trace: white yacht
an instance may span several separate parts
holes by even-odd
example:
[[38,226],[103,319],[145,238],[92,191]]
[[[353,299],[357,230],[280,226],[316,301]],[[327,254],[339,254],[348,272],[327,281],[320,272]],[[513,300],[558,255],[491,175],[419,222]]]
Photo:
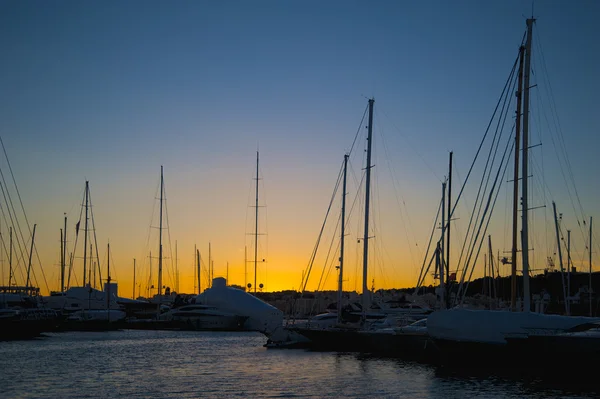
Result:
[[214,306],[199,304],[190,304],[181,307],[175,308],[161,315],[158,319],[178,323],[183,329],[202,330],[219,330],[223,331],[242,330],[244,326],[247,316],[240,316],[228,311],[223,311]]
[[195,298],[195,304],[203,305],[212,307],[220,312],[227,312],[242,317],[246,317],[242,330],[251,331],[257,331],[264,334],[272,340],[286,339],[280,336],[285,333],[283,331],[283,312],[273,306],[242,290],[227,286],[225,278],[219,277],[213,279],[212,287],[206,290]]

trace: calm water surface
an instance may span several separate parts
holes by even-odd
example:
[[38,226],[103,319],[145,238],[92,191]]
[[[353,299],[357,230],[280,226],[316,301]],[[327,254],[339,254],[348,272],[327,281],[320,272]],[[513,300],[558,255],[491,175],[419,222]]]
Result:
[[264,349],[265,337],[256,333],[240,333],[145,331],[128,330],[112,332],[78,332],[50,334],[46,337],[30,341],[0,342],[0,398],[224,398],[237,397],[260,398],[312,398],[331,397],[358,398],[374,397],[395,398],[501,398],[600,397],[600,385],[595,381],[580,381],[570,384],[564,381],[550,381],[492,376],[482,372],[474,374],[450,372],[431,366],[391,359],[381,359],[343,353]]

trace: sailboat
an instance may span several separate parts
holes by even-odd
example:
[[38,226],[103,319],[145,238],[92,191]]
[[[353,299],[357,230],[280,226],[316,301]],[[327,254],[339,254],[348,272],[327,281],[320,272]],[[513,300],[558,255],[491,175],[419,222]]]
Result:
[[[437,311],[429,316],[427,326],[429,334],[441,352],[443,361],[448,363],[463,362],[476,363],[491,359],[498,361],[508,355],[513,356],[509,350],[507,337],[524,336],[535,331],[542,331],[546,333],[563,332],[578,325],[597,321],[598,319],[557,315],[548,315],[531,312],[531,306],[529,280],[528,205],[528,159],[529,101],[532,37],[534,19],[530,18],[526,20],[527,29],[525,45],[521,46],[519,54],[519,86],[517,90],[517,119],[515,127],[515,157],[522,153],[522,177],[515,176],[514,184],[512,265],[513,281],[516,281],[517,241],[517,227],[518,182],[521,183],[522,210],[521,214],[522,230],[522,257],[524,302],[523,311],[517,311],[515,304],[516,284],[513,284],[512,311],[488,310],[473,310],[458,308]],[[519,151],[519,137],[522,127],[522,147]],[[515,159],[515,173],[518,173],[518,159]]]
[[[360,350],[367,345],[366,336],[360,333],[367,321],[370,304],[370,292],[368,288],[369,222],[371,171],[372,136],[374,99],[368,99],[368,126],[366,171],[365,182],[365,212],[363,246],[363,271],[362,278],[363,284],[360,317],[360,323],[342,323],[342,287],[343,277],[345,209],[347,155],[344,159],[344,191],[342,197],[342,215],[340,253],[340,264],[338,280],[338,303],[337,316],[335,320],[335,325],[324,328],[315,328],[309,324],[305,325],[299,325],[288,327],[291,331],[306,337],[310,342],[310,346],[321,349],[336,350]],[[379,319],[386,318],[384,314],[378,314],[373,317]]]
[[[98,247],[95,248],[96,255],[93,254],[92,237],[95,244],[96,240],[94,221],[92,210],[89,181],[85,182],[84,196],[82,205],[84,209],[83,244],[82,286],[71,286],[70,283],[74,257],[74,252],[71,256],[66,286],[66,290],[64,290],[64,278],[61,284],[61,291],[51,293],[51,295],[43,297],[43,302],[52,309],[61,311],[67,315],[74,312],[78,312],[82,310],[106,310],[108,305],[108,309],[121,310],[120,306],[117,302],[115,295],[110,296],[105,292],[95,288],[95,284],[97,273],[99,273],[100,267],[98,263],[94,262],[94,257],[98,262]],[[80,219],[76,225],[76,232],[75,245],[76,247],[79,236],[81,221]],[[94,231],[94,236],[90,235],[90,231]]]
[[[283,329],[283,312],[275,307],[265,302],[256,296],[257,280],[257,266],[258,260],[257,253],[258,247],[255,241],[255,263],[254,294],[228,285],[226,279],[222,277],[213,277],[211,286],[191,300],[193,302],[186,311],[198,313],[200,327],[204,326],[208,329],[241,329],[245,331],[259,331],[268,337],[270,341],[281,342],[287,340],[287,334]],[[256,188],[255,235],[258,239],[258,189],[259,155],[257,151],[256,166]],[[212,322],[212,327],[207,322],[207,318],[212,316],[221,320]],[[176,317],[186,317],[186,315],[178,313]],[[198,281],[200,281],[200,269],[198,269]],[[252,288],[250,283],[247,288]]]

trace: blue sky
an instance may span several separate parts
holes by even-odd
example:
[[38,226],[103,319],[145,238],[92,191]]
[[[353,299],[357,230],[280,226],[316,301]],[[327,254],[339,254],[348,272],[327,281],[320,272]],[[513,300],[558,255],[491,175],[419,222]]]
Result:
[[[277,263],[293,263],[288,275],[299,276],[309,255],[343,154],[349,148],[368,97],[376,97],[376,130],[384,134],[412,221],[414,239],[426,240],[439,194],[439,180],[445,175],[448,151],[453,150],[463,178],[514,60],[525,29],[525,15],[531,15],[531,1],[378,1],[305,1],[175,1],[107,1],[1,1],[0,6],[0,43],[4,61],[0,65],[0,128],[30,219],[39,224],[38,242],[45,267],[55,274],[58,251],[56,242],[64,211],[74,220],[78,215],[84,181],[90,179],[101,243],[110,239],[124,280],[129,279],[129,259],[143,255],[160,166],[164,164],[173,236],[188,253],[182,261],[189,267],[193,242],[205,246],[211,240],[219,265],[243,261],[248,198],[251,190],[255,151],[260,148],[268,214],[269,248],[274,258],[270,273],[275,276]],[[597,180],[600,121],[597,117],[600,61],[600,3],[593,1],[548,1],[535,3],[536,28],[533,41],[540,43],[584,207],[590,216],[597,214],[600,191]]]

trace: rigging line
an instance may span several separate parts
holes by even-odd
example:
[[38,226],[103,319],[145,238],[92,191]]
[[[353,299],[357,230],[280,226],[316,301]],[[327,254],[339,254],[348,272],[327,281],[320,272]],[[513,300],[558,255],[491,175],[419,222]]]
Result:
[[555,124],[557,127],[557,132],[561,141],[563,145],[563,149],[565,158],[567,165],[570,177],[571,177],[577,200],[581,213],[582,218],[585,224],[586,219],[585,215],[577,188],[575,185],[575,181],[569,157],[567,155],[565,142],[563,133],[562,128],[558,114],[555,99],[552,88],[549,78],[549,74],[547,68],[540,38],[535,42],[538,42],[539,52],[541,57],[543,69],[546,78],[546,82],[548,87],[551,101],[551,111],[553,111]]
[[[78,222],[76,225],[76,230],[75,239],[73,244],[73,248],[70,256],[69,267],[69,272],[67,280],[67,289],[70,288],[70,282],[71,276],[73,272],[73,267],[75,255],[77,247],[78,239],[78,232],[77,225],[80,225],[81,219],[83,215],[83,204],[85,196],[85,190],[84,188],[82,197],[82,202],[80,206],[80,213],[79,217]],[[76,276],[74,273],[73,275],[76,280],[76,284],[78,285],[78,282],[75,276]]]
[[304,280],[301,285],[301,297],[305,291],[312,268],[318,249],[321,238],[330,212],[333,205],[334,200],[342,178],[343,164],[342,163],[332,195],[325,216],[324,220],[319,233],[309,261],[307,268],[307,272],[305,273]]
[[[432,264],[435,259],[436,255],[436,254],[435,250],[432,254],[424,274],[423,275],[423,284],[425,279],[425,278],[429,272],[430,269]],[[420,290],[421,285],[419,285],[415,288],[414,295],[417,295],[419,288]],[[426,261],[427,261],[427,258],[425,258],[423,267],[424,266]]]
[[166,187],[164,180],[163,181],[163,192],[164,210],[166,222],[167,238],[167,242],[168,250],[170,265],[170,271],[167,267],[167,272],[171,287],[175,287],[176,275],[174,264],[173,249],[171,244],[172,240],[171,235],[167,202]]
[[[568,166],[564,165],[561,159],[561,155],[565,156],[564,154],[560,154],[560,148],[551,132],[549,136],[554,150],[555,152],[561,174],[565,183],[566,189],[570,202],[575,214],[578,212],[575,205],[571,191],[569,180],[565,173],[565,168],[568,169]],[[547,124],[550,128],[550,123],[547,116],[546,112],[543,112]],[[576,216],[580,231],[584,235],[585,235],[579,222],[579,218],[580,217]],[[542,110],[546,108],[542,106]],[[549,191],[549,185],[548,189]]]
[[382,114],[389,120],[392,125],[397,131],[401,135],[403,136],[411,147],[415,154],[417,154],[419,157],[436,178],[442,183],[442,180],[437,174],[433,168],[430,164],[426,162],[425,158],[423,156],[417,149],[409,139],[408,141],[408,137],[403,135],[401,130],[397,126],[391,118],[386,114],[384,109],[379,104],[378,107],[375,111],[377,114],[381,109]]
[[479,145],[478,149],[471,165],[468,172],[464,182],[458,194],[450,213],[450,218],[452,217],[462,195],[466,185],[473,170],[475,164],[478,158],[479,154],[489,132],[489,130],[494,120],[496,114],[504,96],[513,78],[519,60],[520,52],[517,56],[513,65],[512,70],[507,79],[501,94],[496,105],[492,116],[489,122],[484,135]]
[[[475,228],[477,227],[473,224],[473,230],[467,251],[465,263],[461,277],[461,281],[458,287],[457,299],[458,298],[463,286],[466,275],[470,266],[473,253],[475,247],[479,241],[484,239],[486,237],[480,238],[481,227],[485,219],[485,217],[489,209],[489,206],[493,192],[497,183],[498,176],[502,168],[506,155],[507,149],[512,141],[514,146],[514,141],[508,140],[499,166],[498,167],[495,179],[492,187],[489,192],[485,191],[481,198],[481,206],[486,198],[483,197],[487,196],[486,206],[482,216],[479,211],[474,223],[480,220],[476,233]],[[463,253],[461,250],[461,255],[459,263],[457,266],[457,274],[458,272],[458,268],[462,260]],[[463,243],[463,252],[466,245]],[[471,216],[471,220],[473,220],[473,213]],[[491,167],[490,172],[491,174]]]
[[[438,222],[443,200],[440,200],[437,212],[436,213],[436,218],[435,218],[432,230],[427,247],[427,249],[424,257],[423,262],[417,283],[415,293],[415,295],[423,282],[424,284],[425,275],[423,274],[423,270],[428,257],[430,248],[431,248],[431,244],[437,225]],[[421,277],[423,277],[423,281],[421,281]]]
[[[22,200],[14,175],[11,164],[9,159],[1,135],[0,138],[0,144],[2,147],[3,151],[12,180],[21,208],[29,233],[29,235],[32,235],[32,232]],[[46,278],[39,256],[36,248],[36,253],[37,257],[47,290],[49,292],[48,284]],[[6,186],[6,182],[3,175],[2,170],[0,167],[0,175]],[[14,208],[11,198],[10,204],[14,213]],[[21,229],[19,225],[19,233],[22,235]],[[34,279],[35,277],[35,270],[34,272]],[[8,191],[8,185],[7,188]],[[15,214],[16,217],[16,211]]]
[[[264,259],[268,259],[268,216],[267,209],[268,211],[267,202],[267,197],[264,177],[262,173],[262,167],[259,171],[261,185],[262,201],[262,205],[260,207],[264,208],[264,228],[265,232],[260,234],[261,235],[265,236],[265,244],[259,243],[259,248],[264,254]],[[261,263],[265,264],[264,265],[265,273],[266,275],[266,271],[267,261]],[[265,283],[266,286],[266,280]]]
[[[402,207],[399,200],[399,196],[402,200],[402,204],[406,207],[405,199],[399,194],[398,182],[394,177],[393,169],[391,165],[390,158],[386,141],[383,132],[381,128],[377,130],[380,131],[381,141],[383,145],[384,152],[387,162],[386,162],[392,178],[392,186],[394,190],[396,201],[400,210],[400,216],[402,220],[405,234],[407,241],[409,245],[409,250],[411,258],[411,262],[415,265],[415,258],[409,236],[406,227],[406,223],[402,211]],[[414,232],[410,218],[409,214],[407,212],[407,218],[410,229]],[[413,242],[417,242],[413,235]]]
[[349,152],[348,153],[349,156],[352,152],[359,135],[364,122],[365,117],[366,117],[369,106],[367,105],[365,108],[365,110],[361,119],[361,121],[358,128],[353,141]]
[[[511,162],[503,162],[509,159],[514,150],[514,143],[510,146],[511,140],[509,140],[504,152],[493,187],[489,194],[488,203],[486,207],[488,207],[492,196],[494,192],[494,188],[499,181],[499,185],[495,193],[494,199],[488,214],[487,208],[481,223],[482,225],[487,213],[487,222],[484,229],[481,240],[479,240],[479,246],[475,261],[479,257],[482,246],[484,242],[491,219],[504,179],[508,166]],[[470,283],[475,266],[475,262],[474,261],[468,281],[461,300],[461,305],[462,305]],[[502,170],[502,174],[500,176],[500,170]],[[504,168],[502,168],[502,164],[504,164]],[[508,151],[509,147],[511,151]]]
[[[324,266],[321,275],[320,279],[317,286],[317,290],[321,290],[323,289],[329,275],[330,270],[334,259],[331,260],[332,263],[329,263],[333,245],[336,240],[336,236],[335,231],[336,233],[339,225],[340,225],[341,217],[341,213],[338,217],[337,222],[334,229],[334,233],[332,237],[324,263]],[[327,273],[324,272],[327,270]],[[336,250],[337,253],[337,247]],[[339,248],[339,243],[338,246]]]
[[[485,179],[485,184],[477,212],[475,220],[479,220],[484,200],[484,197],[488,191],[488,187],[492,174],[495,163],[497,153],[502,137],[504,134],[504,128],[508,114],[508,107],[506,107],[506,100],[508,99],[508,95],[507,95],[499,118],[494,136],[482,178],[482,185]],[[473,235],[471,237],[471,245],[475,245],[475,239]],[[462,251],[458,262],[460,265],[462,258]],[[514,85],[511,91],[514,92]],[[490,162],[490,156],[492,156],[491,163]],[[501,118],[503,114],[505,118]],[[506,108],[506,113],[503,112]],[[498,131],[501,134],[498,136]],[[489,163],[489,169],[487,168]],[[480,191],[482,186],[480,185]]]
[[[94,216],[92,201],[91,194],[91,190],[88,185],[88,196],[91,220],[94,239],[94,243],[96,255],[96,259],[98,260],[98,270],[100,281],[102,281],[101,267],[99,257],[97,239],[95,223]],[[87,230],[85,234],[88,234]],[[92,256],[92,254],[89,255]]]
[[[544,163],[545,151],[542,151],[540,156],[541,162],[541,167],[536,163],[537,159],[532,152],[530,159],[534,162],[533,164],[538,170],[537,174],[541,177],[539,183],[541,187],[542,199],[544,206],[548,201],[549,187],[547,191],[547,186]],[[547,252],[549,247],[550,226],[547,207],[544,207],[543,219],[544,221],[544,236],[546,252]],[[537,128],[540,144],[542,141],[542,133],[541,128],[542,124],[541,119],[541,112],[537,112]],[[542,109],[540,91],[536,89],[535,93],[535,97],[537,101],[538,109]]]
[[[456,271],[458,274],[458,269],[462,261],[465,249],[466,249],[468,238],[469,236],[473,237],[474,232],[471,232],[471,227],[475,228],[473,224],[475,209],[479,207],[477,218],[478,218],[484,200],[485,190],[482,194],[481,189],[487,173],[488,175],[488,183],[492,172],[492,165],[489,165],[490,157],[497,139],[498,136],[498,142],[496,145],[498,147],[502,134],[499,138],[498,133],[500,125],[500,121],[506,120],[506,116],[508,115],[509,109],[506,105],[510,93],[514,91],[514,87],[516,83],[516,78],[512,85],[511,90],[508,90],[506,85],[502,95],[491,119],[485,134],[484,137],[489,133],[489,129],[496,115],[500,103],[502,101],[502,107],[501,111],[498,117],[498,120],[490,148],[481,180],[471,214],[465,238],[461,249]],[[473,163],[459,194],[460,197],[471,173],[474,163]],[[514,67],[509,78],[511,82],[515,76],[515,69]],[[457,203],[456,201],[451,213],[450,220],[454,213]],[[482,142],[477,152],[476,160],[483,144]],[[469,246],[472,245],[472,238],[471,238]],[[505,110],[504,119],[502,115]],[[504,121],[501,127],[504,128]],[[464,270],[463,275],[467,272]],[[487,188],[487,182],[486,184],[486,190]],[[489,167],[489,173],[488,170],[488,165]],[[501,100],[504,98],[504,101]]]
[[[7,206],[7,210],[11,221],[11,224],[15,233],[15,240],[18,246],[17,256],[16,260],[16,264],[14,270],[19,270],[24,281],[26,280],[20,267],[21,261],[25,262],[24,248],[23,248],[26,244],[19,224],[18,219],[13,206],[11,211],[11,206]],[[2,177],[2,182],[0,182],[0,189],[4,198],[6,204],[9,205],[10,195],[3,176]],[[0,168],[0,170],[0,176],[2,173]],[[6,185],[6,191],[4,190]],[[6,199],[8,194],[8,200]],[[14,219],[12,218],[14,213]]]

